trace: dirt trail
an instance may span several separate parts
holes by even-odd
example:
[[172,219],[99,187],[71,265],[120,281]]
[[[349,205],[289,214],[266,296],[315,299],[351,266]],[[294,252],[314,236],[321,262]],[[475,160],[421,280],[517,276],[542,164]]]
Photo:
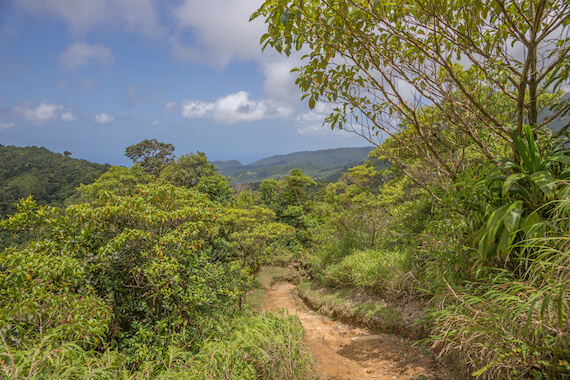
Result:
[[407,379],[436,379],[440,378],[430,369],[431,358],[422,354],[418,349],[411,347],[409,343],[395,335],[387,334],[375,334],[365,329],[352,327],[329,319],[309,310],[302,303],[293,293],[295,286],[289,283],[282,283],[274,284],[267,293],[264,305],[264,309],[268,311],[278,311],[284,308],[291,314],[297,314],[305,330],[305,339],[316,361],[316,368],[322,380]]

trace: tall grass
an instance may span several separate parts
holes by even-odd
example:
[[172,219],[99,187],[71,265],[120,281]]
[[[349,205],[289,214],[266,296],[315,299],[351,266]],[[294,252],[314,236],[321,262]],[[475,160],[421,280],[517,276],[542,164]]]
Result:
[[233,380],[244,379],[305,380],[317,378],[312,369],[311,358],[303,341],[303,328],[297,317],[292,315],[281,315],[273,313],[255,315],[237,323],[227,339],[211,341],[205,344],[194,360],[192,370],[187,373],[189,379],[203,380],[210,379],[224,379]]
[[492,379],[543,378],[554,379],[570,378],[570,188],[559,200],[552,202],[553,210],[544,224],[547,228],[547,234],[523,240],[511,247],[509,262],[517,264],[512,268],[485,267],[478,270],[473,280],[465,281],[458,285],[448,283],[446,292],[449,302],[443,307],[432,311],[430,317],[434,321],[431,342],[445,353],[452,351],[460,352],[466,363],[474,369],[472,374],[477,377]]
[[113,379],[133,380],[144,379],[186,379],[190,380],[225,379],[250,379],[301,380],[315,379],[310,355],[303,341],[303,329],[297,317],[272,313],[270,314],[257,314],[239,317],[226,324],[222,324],[216,336],[205,342],[197,354],[186,351],[181,347],[169,347],[161,358],[143,363],[138,370],[134,371],[128,367],[129,360],[124,354],[116,350],[109,349],[103,352],[86,351],[75,342],[57,343],[47,338],[33,345],[17,350],[8,345],[0,330],[0,379]]

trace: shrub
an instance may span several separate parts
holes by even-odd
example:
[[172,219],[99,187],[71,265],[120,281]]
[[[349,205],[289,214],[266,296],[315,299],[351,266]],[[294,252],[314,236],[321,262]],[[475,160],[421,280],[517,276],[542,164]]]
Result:
[[379,293],[392,293],[397,287],[398,282],[405,270],[406,257],[406,253],[397,248],[393,250],[357,250],[343,258],[340,262],[327,267],[322,275],[325,282],[334,285],[353,285],[364,288]]

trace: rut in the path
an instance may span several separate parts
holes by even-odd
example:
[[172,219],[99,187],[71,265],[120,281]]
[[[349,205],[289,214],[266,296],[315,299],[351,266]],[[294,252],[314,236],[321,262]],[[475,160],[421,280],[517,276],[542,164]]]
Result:
[[289,283],[277,283],[268,291],[264,305],[264,309],[268,311],[278,311],[284,308],[291,314],[297,314],[305,330],[305,339],[315,359],[316,369],[322,380],[399,379],[436,379],[439,377],[429,368],[431,359],[409,345],[409,343],[394,335],[388,334],[373,334],[365,329],[351,327],[342,323],[333,321],[307,309],[293,293],[295,286]]

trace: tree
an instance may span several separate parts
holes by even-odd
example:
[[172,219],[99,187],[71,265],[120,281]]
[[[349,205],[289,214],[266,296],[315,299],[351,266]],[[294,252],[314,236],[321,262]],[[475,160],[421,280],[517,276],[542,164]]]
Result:
[[168,163],[161,172],[161,177],[177,186],[195,187],[200,191],[207,194],[211,200],[224,204],[230,201],[233,194],[228,182],[225,177],[219,174],[216,166],[209,161],[204,153],[198,151],[196,154],[190,153]]
[[150,174],[158,175],[163,165],[172,160],[172,154],[174,150],[174,145],[161,142],[159,142],[155,139],[150,140],[146,139],[135,145],[132,145],[126,148],[125,155],[135,163],[139,163]]
[[190,153],[168,163],[161,174],[163,178],[178,186],[194,187],[199,183],[202,177],[218,175],[217,168],[207,158],[205,154],[201,152],[197,152],[196,154]]
[[[529,124],[535,133],[554,121],[559,121],[570,111],[570,102],[561,94],[570,72],[570,40],[569,35],[570,3],[559,0],[491,0],[473,1],[411,0],[404,3],[366,0],[268,0],[251,17],[265,17],[269,32],[260,38],[264,48],[268,45],[288,55],[294,49],[311,48],[300,68],[297,82],[312,109],[318,101],[331,102],[336,106],[327,119],[331,126],[352,131],[379,146],[383,138],[390,136],[401,150],[428,164],[442,178],[453,184],[464,160],[465,147],[470,146],[489,160],[501,156],[492,146],[499,140],[511,146],[513,161],[520,162],[513,138],[514,131],[522,135],[523,124]],[[384,150],[392,162],[399,163],[408,175],[424,186],[423,182],[415,177],[394,152]],[[458,156],[450,162],[449,155],[441,154],[442,145]],[[565,124],[558,134],[565,132],[570,124]],[[488,102],[491,95],[497,102]],[[426,104],[432,111],[426,113]]]

